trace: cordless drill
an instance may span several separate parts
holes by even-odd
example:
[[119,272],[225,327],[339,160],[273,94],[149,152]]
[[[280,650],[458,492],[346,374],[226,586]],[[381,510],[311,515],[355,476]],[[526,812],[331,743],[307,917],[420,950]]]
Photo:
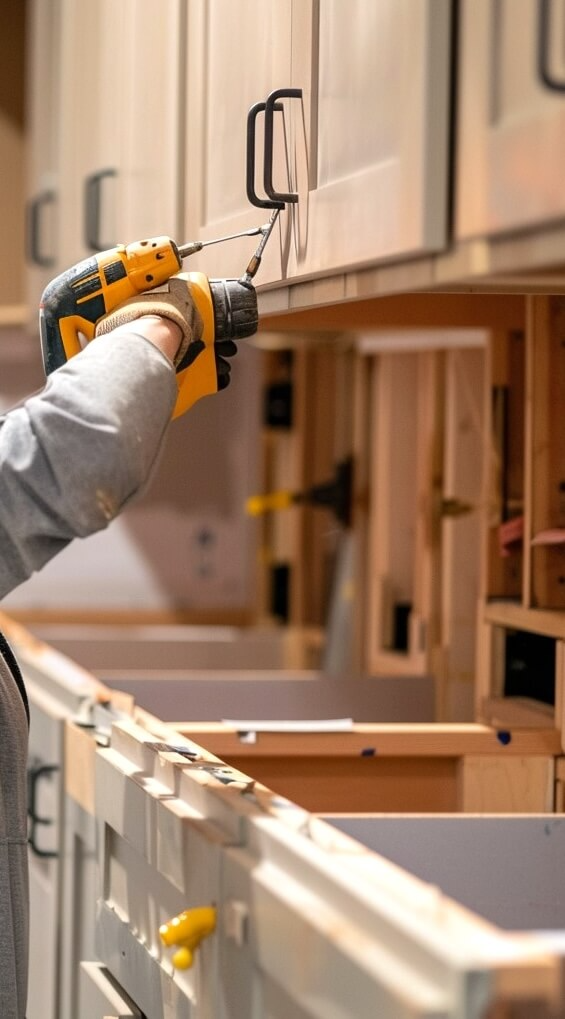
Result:
[[[163,285],[182,268],[182,260],[212,242],[192,242],[180,247],[168,237],[160,236],[116,247],[86,258],[51,281],[43,293],[40,306],[40,329],[43,363],[47,375],[64,364],[94,337],[97,321],[130,298]],[[201,396],[217,391],[216,366],[214,344],[223,340],[236,340],[255,334],[258,326],[257,296],[251,280],[259,264],[252,259],[245,274],[240,279],[210,279],[200,272],[182,274],[203,323],[204,351],[187,367],[177,366],[177,397],[172,418],[186,412]],[[262,250],[272,227],[270,222],[267,227],[260,227],[243,234],[262,233],[258,251]]]

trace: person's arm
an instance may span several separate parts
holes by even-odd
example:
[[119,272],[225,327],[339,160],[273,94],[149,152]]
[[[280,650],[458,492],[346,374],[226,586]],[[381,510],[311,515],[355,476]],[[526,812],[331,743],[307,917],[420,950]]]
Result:
[[98,338],[49,377],[44,389],[0,418],[0,598],[29,577],[76,537],[83,537],[105,527],[145,485],[155,468],[177,394],[173,364],[181,338],[181,330],[171,320],[150,316]]

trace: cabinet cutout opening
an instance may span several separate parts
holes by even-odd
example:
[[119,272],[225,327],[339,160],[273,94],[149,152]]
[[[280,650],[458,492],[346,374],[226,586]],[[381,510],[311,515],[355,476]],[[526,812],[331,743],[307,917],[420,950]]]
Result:
[[556,677],[555,654],[555,639],[532,632],[510,629],[505,631],[504,697],[512,697],[527,698],[551,705],[555,705],[555,681]]

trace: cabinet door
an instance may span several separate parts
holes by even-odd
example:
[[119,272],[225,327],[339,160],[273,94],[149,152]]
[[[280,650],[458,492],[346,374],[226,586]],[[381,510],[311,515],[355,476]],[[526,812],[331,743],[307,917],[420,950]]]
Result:
[[61,103],[63,111],[59,158],[62,169],[61,269],[96,250],[132,241],[149,234],[170,234],[176,237],[180,227],[179,212],[180,81],[183,7],[178,0],[159,6],[147,0],[125,0],[120,5],[106,0],[91,5],[84,0],[62,0],[65,26],[61,78]]
[[315,275],[442,248],[446,241],[450,6],[445,0],[424,0],[416,5],[409,0],[354,0],[346,5],[337,0],[324,0],[319,4],[293,3],[293,85],[303,89],[303,110],[292,107],[295,185],[300,197],[295,210],[289,264],[289,276]]
[[60,201],[58,170],[59,95],[59,79],[61,44],[61,0],[30,0],[27,13],[26,56],[27,111],[28,133],[26,176],[27,202],[27,252],[26,295],[31,322],[37,327],[39,301],[43,290],[56,271],[57,259],[56,213]]
[[[126,46],[123,56],[127,63],[120,79],[126,114],[120,123],[117,228],[118,240],[125,244],[146,236],[169,235],[179,242],[184,241],[180,216],[181,198],[180,194],[183,133],[181,91],[184,87],[181,77],[184,40],[185,5],[178,0],[167,0],[167,4],[157,4],[152,0],[125,0]],[[114,18],[116,6],[115,2],[111,7]],[[112,154],[108,153],[107,162],[111,162]]]
[[[541,5],[535,0],[463,0],[460,29],[460,63],[457,158],[456,236],[461,239],[497,233],[550,221],[565,214],[565,191],[562,178],[562,168],[565,158],[565,96],[548,88],[540,78],[536,64],[536,50],[539,38]],[[551,40],[548,47],[548,60],[555,75],[565,79],[561,46],[560,62],[554,58],[554,44],[562,41],[565,10],[562,0],[551,4]]]
[[27,681],[31,717],[30,728],[29,775],[35,792],[29,806],[42,821],[34,825],[31,834],[29,861],[30,918],[29,990],[27,1012],[28,1019],[58,1019],[58,975],[59,957],[58,934],[60,920],[59,911],[59,899],[61,888],[61,850],[62,846],[61,817],[62,782],[61,777],[63,724],[60,706],[37,690],[34,684]]
[[[207,240],[258,226],[268,220],[270,210],[252,207],[246,195],[246,128],[248,111],[256,103],[264,100],[274,88],[287,87],[290,83],[291,0],[272,0],[268,4],[257,0],[240,0],[236,5],[221,0],[191,0],[188,15],[188,41],[185,178],[186,184],[186,239]],[[247,238],[214,247],[196,256],[190,265],[214,276],[240,276],[256,247],[257,238]],[[281,234],[278,229],[267,246],[260,272],[260,283],[279,279],[282,271]],[[256,125],[257,193],[264,198],[262,187],[263,118],[258,116]],[[284,157],[282,133],[277,131],[275,158],[277,165]]]
[[60,248],[62,269],[96,250],[109,247],[117,243],[117,184],[119,180],[119,142],[126,114],[124,103],[124,83],[127,74],[125,52],[130,30],[124,19],[125,5],[102,0],[94,4],[81,0],[62,0],[64,34],[61,70],[61,102],[62,114],[59,158],[61,170]]

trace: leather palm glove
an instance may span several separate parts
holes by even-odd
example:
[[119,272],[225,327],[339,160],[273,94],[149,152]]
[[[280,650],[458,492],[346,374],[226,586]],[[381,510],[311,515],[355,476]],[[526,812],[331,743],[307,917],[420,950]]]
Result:
[[[95,336],[106,334],[143,316],[156,315],[173,320],[181,330],[182,340],[174,360],[179,394],[173,413],[173,418],[185,412],[202,396],[210,395],[226,388],[230,381],[230,364],[226,359],[237,354],[237,345],[231,340],[214,341],[213,315],[210,323],[206,324],[198,309],[193,292],[194,284],[188,274],[183,273],[171,277],[163,287],[130,298],[98,321],[95,331]],[[210,293],[204,296],[205,303],[212,307]],[[198,301],[202,303],[202,292]]]

